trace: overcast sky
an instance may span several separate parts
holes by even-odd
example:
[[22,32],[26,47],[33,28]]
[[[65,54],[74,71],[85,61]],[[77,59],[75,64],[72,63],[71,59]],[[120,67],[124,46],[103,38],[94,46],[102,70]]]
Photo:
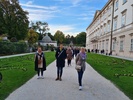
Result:
[[106,4],[108,0],[19,0],[20,4],[24,10],[28,11],[29,13],[29,20],[32,21],[38,21],[47,22],[49,25],[50,30],[49,32],[54,35],[57,30],[58,30],[62,31],[65,35],[69,34],[74,36],[79,33],[83,31],[86,32],[86,29],[92,21],[94,15],[96,11],[97,10],[101,10],[105,4]]

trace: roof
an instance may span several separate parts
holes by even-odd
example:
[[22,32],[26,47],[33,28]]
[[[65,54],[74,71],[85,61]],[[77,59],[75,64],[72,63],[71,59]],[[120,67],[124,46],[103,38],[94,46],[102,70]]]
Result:
[[42,41],[46,43],[51,42],[53,41],[51,39],[48,35],[47,33],[46,36],[43,37]]
[[103,10],[97,10],[93,19],[93,20],[87,28],[86,30],[90,27],[97,18],[104,10],[113,0],[108,0],[108,1],[102,9]]
[[96,10],[93,20],[95,20],[99,14],[101,10]]

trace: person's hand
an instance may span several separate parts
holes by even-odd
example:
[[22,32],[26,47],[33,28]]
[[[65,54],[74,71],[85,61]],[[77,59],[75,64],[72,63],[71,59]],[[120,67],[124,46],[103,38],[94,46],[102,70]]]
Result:
[[82,58],[82,61],[85,61],[85,58]]

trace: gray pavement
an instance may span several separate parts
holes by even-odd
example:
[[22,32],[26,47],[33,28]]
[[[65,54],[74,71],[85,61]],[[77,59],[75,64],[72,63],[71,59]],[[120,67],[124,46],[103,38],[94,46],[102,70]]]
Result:
[[133,58],[131,57],[118,56],[114,55],[109,55],[98,53],[96,54],[98,54],[111,57],[122,59],[133,61]]
[[30,54],[34,54],[36,52],[31,52],[33,53],[28,53],[18,54],[5,56],[0,56],[0,59],[13,57],[22,56]]
[[123,59],[133,61],[133,58],[129,57],[118,56],[112,55],[110,56],[113,57]]
[[37,79],[37,75],[36,75],[30,80],[25,84],[16,90],[7,97],[6,100],[128,100],[130,99],[126,96],[118,89],[108,80],[104,78],[99,74],[88,64],[87,65],[86,70],[83,77],[83,90],[81,91],[78,90],[77,71],[76,73],[75,67],[74,69],[75,63],[73,59],[72,61],[72,65],[71,67],[67,67],[67,64],[65,68],[64,67],[64,72],[62,78],[64,80],[60,81],[55,81],[56,76],[56,72],[55,61],[48,66],[46,71],[44,73],[44,79]]

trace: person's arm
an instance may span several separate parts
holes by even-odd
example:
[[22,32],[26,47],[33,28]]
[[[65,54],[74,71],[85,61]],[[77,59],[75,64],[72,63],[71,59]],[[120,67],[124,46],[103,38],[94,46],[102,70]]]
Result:
[[76,57],[75,61],[76,63],[76,65],[79,59],[79,53]]
[[44,59],[43,57],[44,61],[43,59],[44,62],[43,63],[46,68],[46,62],[45,55],[43,53]]
[[55,55],[56,60],[58,56],[58,50],[57,48]]
[[34,58],[34,62],[35,62],[37,54],[36,52],[35,54]]
[[68,58],[67,57],[67,54],[65,48],[64,50],[64,59]]

